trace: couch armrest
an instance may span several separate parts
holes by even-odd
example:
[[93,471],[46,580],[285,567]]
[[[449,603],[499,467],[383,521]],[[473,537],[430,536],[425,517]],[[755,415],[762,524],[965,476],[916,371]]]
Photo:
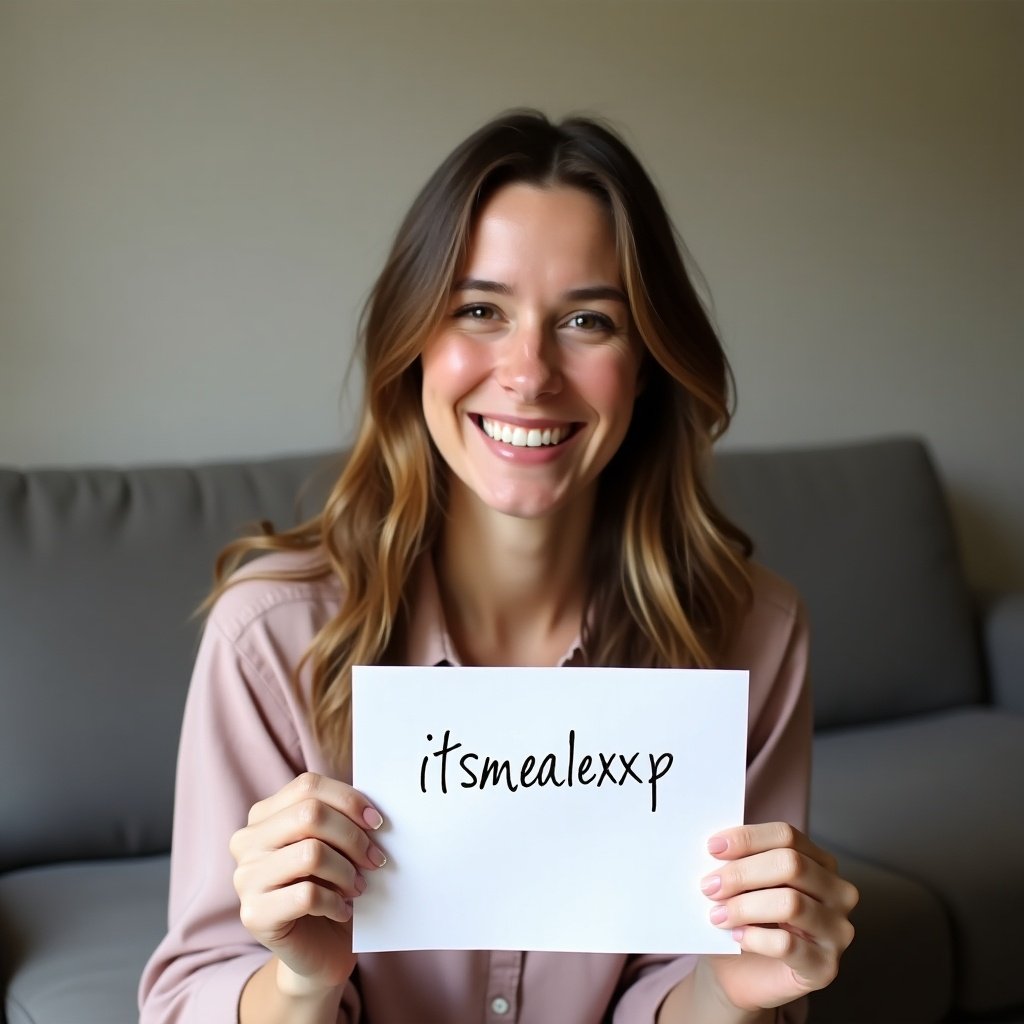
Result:
[[1024,713],[1024,592],[1011,592],[996,599],[986,610],[984,624],[984,637],[989,671],[991,695],[994,703],[1012,711]]

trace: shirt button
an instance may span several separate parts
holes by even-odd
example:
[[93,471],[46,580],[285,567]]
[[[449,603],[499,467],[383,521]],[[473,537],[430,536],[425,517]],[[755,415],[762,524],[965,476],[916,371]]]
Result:
[[493,999],[491,1003],[491,1010],[497,1015],[503,1015],[507,1014],[510,1008],[510,1004],[508,1000],[503,997],[499,996]]

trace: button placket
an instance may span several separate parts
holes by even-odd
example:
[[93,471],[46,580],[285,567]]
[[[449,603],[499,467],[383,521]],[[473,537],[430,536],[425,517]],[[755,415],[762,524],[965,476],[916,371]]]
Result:
[[491,951],[489,955],[489,981],[485,1006],[485,1019],[488,1024],[514,1024],[518,1019],[518,990],[522,966],[523,953],[514,951]]

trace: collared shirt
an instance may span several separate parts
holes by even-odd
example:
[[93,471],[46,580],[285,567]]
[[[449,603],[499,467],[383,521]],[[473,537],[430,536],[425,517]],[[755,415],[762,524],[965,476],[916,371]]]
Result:
[[[351,781],[351,765],[330,763],[315,739],[302,702],[310,683],[308,670],[300,679],[303,693],[296,693],[291,676],[314,636],[338,611],[341,590],[334,579],[304,582],[256,577],[255,572],[294,569],[308,563],[309,554],[274,554],[257,560],[217,602],[204,629],[186,705],[179,751],[172,851],[168,933],[151,956],[140,982],[140,1024],[226,1024],[237,1019],[238,999],[247,980],[270,956],[240,923],[238,901],[232,881],[235,864],[228,847],[231,834],[246,823],[250,806],[274,793],[305,770]],[[337,1021],[351,1024],[650,1024],[668,992],[694,968],[695,956],[489,951],[413,951],[363,954],[342,998]],[[810,698],[806,680],[807,632],[801,603],[789,585],[755,564],[753,603],[721,667],[750,671],[746,821],[781,820],[806,828],[811,728]],[[430,558],[419,565],[407,632],[405,662],[415,666],[460,663],[447,630]],[[785,1007],[780,1020],[802,1021],[803,1006]],[[566,652],[560,664],[575,664],[581,653],[578,639]],[[634,866],[623,865],[623,879]],[[552,912],[573,913],[570,906]]]
[[[436,576],[431,559],[424,557],[416,577],[416,593],[406,639],[405,663],[411,665],[434,666],[446,665],[459,667],[461,659],[454,645],[446,624]],[[582,640],[578,634],[558,661],[557,667],[582,665]]]

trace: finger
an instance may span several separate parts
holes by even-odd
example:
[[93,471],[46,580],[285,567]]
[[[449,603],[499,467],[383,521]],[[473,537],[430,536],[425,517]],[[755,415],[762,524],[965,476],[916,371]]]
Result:
[[359,867],[372,870],[383,866],[387,860],[386,856],[361,827],[333,807],[315,798],[308,798],[300,802],[287,806],[271,817],[240,831],[232,837],[231,850],[240,864],[309,838],[316,839],[332,847]]
[[250,898],[241,904],[240,915],[243,925],[261,942],[277,942],[290,932],[296,921],[308,916],[325,917],[343,924],[352,918],[352,907],[341,895],[332,889],[319,885],[312,881],[304,880],[282,888]]
[[249,814],[248,825],[254,825],[278,813],[282,810],[296,803],[313,798],[320,800],[339,811],[361,827],[373,830],[379,829],[383,823],[383,817],[362,793],[345,783],[314,772],[303,772],[275,794],[253,805]]
[[351,899],[366,890],[366,880],[349,859],[338,853],[335,849],[318,839],[308,838],[291,845],[239,864],[234,873],[233,880],[236,891],[243,902],[251,893],[260,894],[307,879],[327,886]]
[[789,848],[804,854],[828,870],[835,872],[837,865],[835,858],[810,840],[802,831],[785,822],[772,822],[746,825],[720,831],[708,840],[708,850],[715,857],[724,860],[734,860],[775,849]]
[[855,888],[806,854],[789,847],[782,847],[725,864],[702,880],[701,887],[704,894],[717,900],[726,899],[739,893],[761,889],[791,887],[826,904],[849,912],[857,902],[857,892]]
[[852,939],[852,927],[844,915],[799,891],[789,888],[759,890],[739,895],[715,905],[710,912],[711,922],[721,928],[736,928],[750,925],[775,927],[798,933],[817,945],[835,951],[843,951]]
[[784,928],[772,928],[756,926],[746,926],[734,929],[733,934],[743,952],[757,954],[783,962],[806,987],[809,992],[825,987],[837,976],[840,956],[838,952],[815,943]]

